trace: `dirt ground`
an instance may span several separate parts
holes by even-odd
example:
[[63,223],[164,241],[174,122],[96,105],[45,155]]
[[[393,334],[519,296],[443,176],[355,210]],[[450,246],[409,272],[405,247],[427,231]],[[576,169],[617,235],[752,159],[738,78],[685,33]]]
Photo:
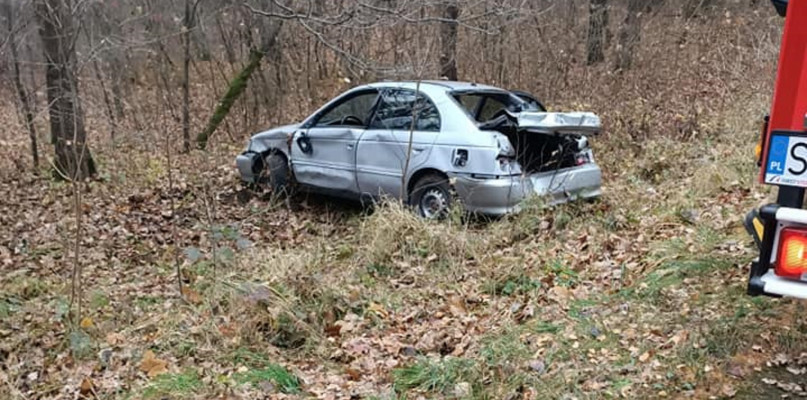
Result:
[[[219,145],[210,151],[167,157],[160,144],[146,141],[99,142],[92,146],[101,172],[99,179],[76,186],[53,179],[45,166],[35,176],[28,165],[26,141],[20,129],[11,129],[0,139],[0,266],[0,397],[17,399],[254,398],[394,399],[413,398],[533,399],[556,398],[765,398],[805,396],[807,364],[803,304],[794,301],[747,297],[743,289],[754,246],[740,224],[746,211],[765,202],[771,191],[755,183],[753,152],[756,126],[743,118],[721,117],[720,134],[684,141],[655,138],[627,147],[620,136],[607,134],[594,140],[595,153],[604,170],[605,194],[600,200],[543,209],[537,200],[518,215],[492,220],[453,215],[443,222],[423,222],[397,203],[370,208],[324,197],[300,195],[287,199],[268,199],[245,190],[239,185],[232,161],[240,146]],[[76,231],[76,194],[82,223]],[[7,126],[19,127],[10,115]],[[176,270],[181,269],[181,293]]]

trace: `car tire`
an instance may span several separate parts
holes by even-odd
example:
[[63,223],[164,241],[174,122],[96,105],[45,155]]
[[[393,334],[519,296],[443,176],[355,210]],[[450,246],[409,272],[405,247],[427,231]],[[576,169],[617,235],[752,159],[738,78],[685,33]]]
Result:
[[264,167],[261,175],[260,182],[262,186],[271,191],[272,195],[281,195],[290,193],[290,171],[288,163],[286,159],[282,154],[273,151],[265,155],[263,159]]
[[429,174],[418,179],[414,185],[410,198],[410,203],[421,217],[428,219],[442,219],[447,216],[453,203],[453,195],[447,178],[438,174]]

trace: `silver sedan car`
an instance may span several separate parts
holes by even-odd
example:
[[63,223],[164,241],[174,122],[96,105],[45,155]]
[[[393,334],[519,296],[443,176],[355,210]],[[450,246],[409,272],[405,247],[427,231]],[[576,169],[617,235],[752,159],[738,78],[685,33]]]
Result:
[[558,113],[546,112],[541,104],[527,94],[472,83],[441,81],[383,82],[356,87],[338,96],[300,123],[276,128],[254,135],[236,161],[242,181],[255,184],[266,184],[275,191],[282,191],[291,185],[355,199],[390,197],[408,201],[422,217],[433,218],[444,215],[452,205],[460,203],[468,212],[501,215],[518,211],[522,202],[530,196],[543,196],[548,204],[557,204],[575,199],[598,197],[601,193],[601,170],[594,160],[587,138],[600,131],[600,118],[593,114],[584,112]]

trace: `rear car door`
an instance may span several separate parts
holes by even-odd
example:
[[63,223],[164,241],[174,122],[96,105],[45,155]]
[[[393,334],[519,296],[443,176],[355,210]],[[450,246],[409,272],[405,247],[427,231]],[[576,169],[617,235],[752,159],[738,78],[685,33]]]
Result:
[[406,196],[403,186],[403,175],[415,170],[427,160],[441,127],[440,115],[436,106],[425,94],[410,89],[388,88],[381,91],[378,105],[369,123],[368,128],[360,139],[357,157],[357,178],[361,193],[376,197],[387,195],[395,197]]
[[346,95],[321,112],[312,121],[309,125],[298,130],[292,138],[291,159],[292,167],[297,183],[338,192],[357,193],[358,187],[356,176],[356,153],[358,141],[365,129],[370,115],[378,97],[378,91],[374,89],[366,89]]

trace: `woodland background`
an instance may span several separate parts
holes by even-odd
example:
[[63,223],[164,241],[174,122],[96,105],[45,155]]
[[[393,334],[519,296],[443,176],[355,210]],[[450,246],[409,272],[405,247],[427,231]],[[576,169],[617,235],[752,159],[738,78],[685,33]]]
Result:
[[[0,12],[6,34],[0,36],[0,192],[0,398],[443,398],[762,397],[804,393],[804,320],[799,303],[745,297],[744,281],[754,250],[740,223],[746,211],[766,200],[770,190],[756,185],[753,152],[761,119],[769,107],[783,20],[763,0],[521,0],[314,0],[304,1],[4,0]],[[546,209],[536,206],[498,221],[475,221],[456,216],[438,224],[419,220],[396,203],[370,210],[317,197],[266,199],[239,186],[232,161],[252,133],[278,124],[296,122],[340,92],[358,84],[385,79],[439,79],[444,77],[530,91],[554,110],[593,110],[607,125],[593,145],[605,172],[606,193],[601,201]]]

